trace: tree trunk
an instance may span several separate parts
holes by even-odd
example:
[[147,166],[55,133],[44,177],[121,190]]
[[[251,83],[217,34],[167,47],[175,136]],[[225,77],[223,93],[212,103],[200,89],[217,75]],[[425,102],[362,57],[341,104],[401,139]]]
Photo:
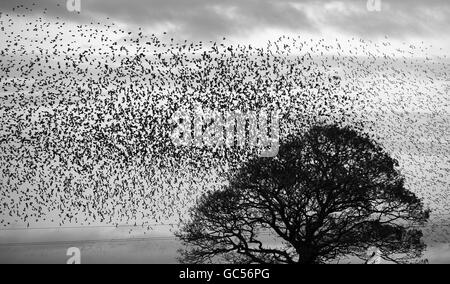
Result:
[[303,246],[299,251],[299,259],[298,263],[301,264],[312,264],[316,263],[316,259],[317,257],[313,248],[308,246]]

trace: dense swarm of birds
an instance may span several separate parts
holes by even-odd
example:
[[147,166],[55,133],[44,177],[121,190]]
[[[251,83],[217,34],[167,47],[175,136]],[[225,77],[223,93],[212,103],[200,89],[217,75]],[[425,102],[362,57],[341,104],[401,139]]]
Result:
[[257,153],[250,149],[192,147],[176,147],[169,138],[174,127],[171,117],[180,107],[193,112],[199,107],[223,111],[257,111],[263,109],[277,110],[280,115],[281,138],[298,133],[316,123],[332,123],[351,126],[371,135],[399,160],[409,186],[433,212],[429,235],[434,240],[448,240],[450,211],[449,149],[450,145],[449,102],[449,58],[428,55],[429,47],[404,44],[403,49],[392,46],[388,39],[377,42],[359,39],[326,41],[303,38],[282,37],[262,47],[230,43],[225,39],[218,42],[195,42],[170,38],[169,34],[150,35],[141,30],[128,31],[107,20],[103,23],[73,24],[58,18],[51,20],[43,15],[29,16],[29,8],[18,6],[12,13],[0,12],[0,71],[0,227],[7,228],[45,224],[58,226],[108,224],[116,226],[127,224],[151,228],[151,224],[179,221],[201,193],[219,188],[226,182],[225,173]]

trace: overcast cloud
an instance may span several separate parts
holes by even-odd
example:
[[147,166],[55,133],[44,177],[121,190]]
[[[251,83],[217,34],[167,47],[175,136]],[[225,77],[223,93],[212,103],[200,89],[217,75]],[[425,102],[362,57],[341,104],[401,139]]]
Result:
[[[82,12],[78,15],[66,10],[66,0],[43,0],[35,2],[34,10],[27,13],[42,13],[42,9],[48,8],[47,16],[53,17],[58,16],[77,22],[99,21],[108,17],[115,22],[149,28],[156,26],[168,27],[181,36],[188,38],[200,39],[223,36],[243,36],[269,28],[283,30],[287,32],[306,32],[320,35],[323,31],[332,29],[337,34],[353,34],[366,37],[375,37],[387,35],[402,38],[411,36],[428,38],[442,36],[442,32],[450,27],[450,5],[448,0],[430,0],[426,1],[412,0],[382,0],[381,12],[368,12],[366,0],[330,1],[326,0],[188,0],[81,0]],[[11,11],[13,7],[22,4],[26,7],[31,7],[32,3],[28,1],[22,1],[0,0],[0,7],[2,12]]]

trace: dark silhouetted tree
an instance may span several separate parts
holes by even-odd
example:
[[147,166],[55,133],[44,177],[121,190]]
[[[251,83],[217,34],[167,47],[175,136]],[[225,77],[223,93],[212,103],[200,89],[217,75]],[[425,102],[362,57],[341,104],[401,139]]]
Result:
[[288,139],[281,146],[279,154],[276,158],[259,158],[251,160],[230,176],[229,185],[222,190],[205,194],[190,211],[189,221],[185,222],[176,234],[186,247],[180,251],[180,261],[186,263],[285,263],[290,264],[329,263],[353,256],[367,261],[367,248],[376,247],[384,260],[400,263],[412,261],[420,257],[425,247],[420,228],[429,219],[429,211],[424,209],[422,201],[406,188],[404,178],[397,169],[398,163],[375,142],[352,129],[333,126],[318,126],[301,136]]

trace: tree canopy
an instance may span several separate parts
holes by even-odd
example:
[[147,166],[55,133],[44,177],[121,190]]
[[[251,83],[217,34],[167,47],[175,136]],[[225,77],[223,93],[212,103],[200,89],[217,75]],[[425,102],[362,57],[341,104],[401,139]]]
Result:
[[398,163],[377,143],[370,138],[352,129],[329,125],[314,127],[302,135],[292,136],[282,143],[277,158],[253,158],[230,175],[228,185],[219,191],[210,192],[202,196],[190,211],[190,215],[177,234],[185,246],[181,251],[180,261],[186,263],[285,263],[289,264],[324,263],[334,262],[347,257],[356,257],[365,261],[367,248],[374,247],[379,249],[381,259],[399,263],[411,261],[420,257],[425,247],[420,229],[429,218],[429,212],[418,197],[406,188],[405,179],[398,169]]

